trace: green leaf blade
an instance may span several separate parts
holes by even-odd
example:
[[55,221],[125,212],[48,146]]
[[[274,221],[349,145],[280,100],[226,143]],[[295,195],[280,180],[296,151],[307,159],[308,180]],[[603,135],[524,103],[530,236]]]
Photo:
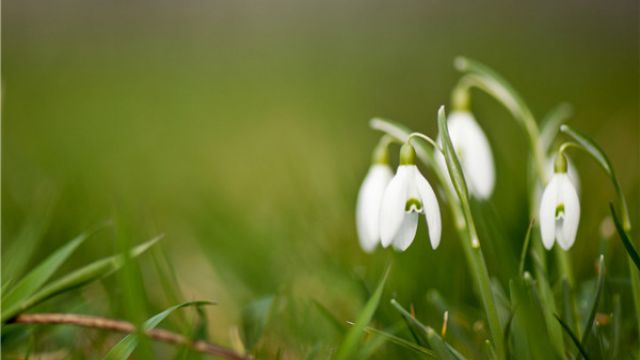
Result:
[[7,293],[3,293],[2,300],[3,310],[6,309],[9,311],[19,305],[19,302],[24,300],[30,296],[42,286],[89,236],[88,232],[78,235],[78,236],[56,251],[52,254],[24,277],[13,287]]
[[143,253],[156,243],[162,237],[160,236],[139,245],[128,252],[130,254],[120,254],[98,260],[75,271],[55,281],[39,290],[19,305],[2,313],[2,322],[7,321],[17,314],[30,308],[56,295],[85,285],[93,281],[106,276],[120,269],[124,264],[125,256],[136,257]]
[[340,360],[352,358],[357,346],[364,334],[364,330],[371,320],[379,304],[386,281],[390,271],[390,267],[388,267],[373,294],[363,308],[358,316],[354,326],[349,330],[342,343],[336,352],[335,359],[340,359]]
[[[139,342],[139,336],[137,333],[133,333],[126,336],[112,348],[102,360],[127,360],[135,350]],[[149,318],[143,325],[144,331],[150,330],[156,327],[173,312],[184,307],[192,306],[213,305],[213,302],[205,301],[190,301],[192,302],[187,302],[173,306]]]

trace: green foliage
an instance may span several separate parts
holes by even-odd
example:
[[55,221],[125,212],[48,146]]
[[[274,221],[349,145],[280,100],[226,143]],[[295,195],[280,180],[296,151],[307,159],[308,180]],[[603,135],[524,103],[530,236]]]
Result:
[[[43,286],[32,294],[20,300],[7,309],[3,307],[2,312],[2,321],[3,323],[9,320],[19,313],[24,311],[45,301],[54,296],[85,285],[109,275],[122,267],[125,260],[125,256],[136,257],[144,252],[158,241],[160,237],[157,237],[130,250],[128,254],[121,254],[109,257],[93,262]],[[61,250],[67,250],[70,248],[64,248]],[[58,252],[54,256],[58,257]]]
[[349,359],[357,352],[357,348],[363,335],[377,308],[381,299],[384,286],[390,271],[390,267],[387,267],[385,272],[374,292],[361,311],[358,316],[354,326],[346,334],[342,343],[336,352],[335,359]]
[[266,296],[251,303],[244,308],[242,317],[244,347],[252,351],[260,339],[271,317],[272,312],[276,302],[275,296]]
[[52,254],[52,255],[43,261],[19,281],[16,285],[11,287],[7,290],[3,291],[2,296],[3,313],[2,320],[3,322],[18,311],[21,307],[21,303],[44,285],[47,281],[67,259],[88,237],[88,233],[83,233]]
[[[134,351],[139,342],[140,334],[134,333],[126,336],[112,348],[102,360],[125,360],[129,358]],[[150,330],[156,327],[166,318],[175,311],[182,308],[192,306],[213,305],[214,303],[206,301],[192,301],[176,305],[173,306],[155,315],[144,322],[143,327],[144,331]]]

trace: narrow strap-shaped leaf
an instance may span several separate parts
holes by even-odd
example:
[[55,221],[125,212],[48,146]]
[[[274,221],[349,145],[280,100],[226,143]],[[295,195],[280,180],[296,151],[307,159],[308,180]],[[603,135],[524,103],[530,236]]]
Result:
[[[589,337],[594,326],[594,323],[597,310],[602,290],[604,286],[605,276],[605,269],[604,256],[600,254],[598,265],[598,270],[599,270],[595,292],[591,301],[590,306],[590,311],[589,316],[586,323],[584,327],[583,334],[581,342],[583,348],[586,347]],[[580,360],[582,354],[578,354],[575,360]]]
[[[139,336],[137,333],[133,333],[126,336],[112,348],[103,359],[106,360],[125,360],[129,358],[139,343]],[[144,331],[146,331],[154,328],[173,312],[178,309],[190,306],[213,305],[214,303],[207,301],[190,301],[192,302],[187,302],[173,306],[157,314],[145,321],[143,325]]]
[[571,137],[582,146],[582,148],[592,156],[609,176],[619,198],[621,210],[623,228],[627,229],[630,228],[630,223],[627,204],[620,184],[613,169],[613,167],[609,159],[603,149],[599,146],[588,136],[565,124],[560,127],[561,131]]
[[560,324],[561,326],[567,334],[571,339],[578,349],[580,354],[587,360],[589,360],[589,357],[586,351],[581,344],[579,339],[577,337],[572,331],[570,327],[556,314],[554,314],[555,317]]
[[526,260],[526,255],[528,250],[531,237],[532,231],[534,227],[535,219],[532,219],[527,230],[524,241],[520,257],[519,269],[519,273],[521,277],[524,273],[525,264]]
[[86,232],[81,234],[56,251],[43,261],[36,267],[32,270],[7,292],[3,294],[2,299],[3,309],[11,309],[19,304],[19,302],[27,298],[40,288],[57,270],[68,258],[87,238],[89,234]]
[[615,226],[618,233],[629,256],[632,260],[638,270],[640,270],[640,257],[631,240],[624,229],[620,221],[613,205],[610,202],[610,209]]
[[320,302],[314,299],[312,302],[322,316],[341,334],[346,333],[346,329],[342,322],[338,320],[332,312],[324,305]]
[[609,176],[614,176],[614,175],[610,161],[604,151],[591,139],[586,135],[574,129],[568,125],[565,124],[560,127],[561,131],[571,137],[577,142],[596,159],[599,164],[605,171]]
[[427,356],[435,359],[437,358],[434,352],[424,347],[394,335],[389,332],[380,330],[373,327],[368,326],[363,330],[367,333],[380,336],[392,343],[397,345],[401,347]]
[[391,303],[401,314],[406,319],[408,319],[417,326],[426,334],[428,343],[438,356],[441,359],[462,360],[464,357],[447,344],[431,327],[425,325],[414,317],[414,316],[405,309],[394,299],[392,299]]
[[130,250],[129,254],[121,254],[98,260],[92,263],[70,273],[44,287],[22,302],[19,306],[2,313],[2,322],[7,321],[19,313],[24,311],[56,295],[84,285],[115,272],[123,266],[125,260],[124,256],[136,257],[144,252],[158,241],[163,236],[159,236],[138,246]]
[[468,197],[468,188],[457,156],[456,155],[455,149],[450,138],[444,112],[444,107],[440,107],[438,111],[438,128],[440,136],[442,140],[442,145],[445,159],[450,177],[458,195],[462,201],[467,201]]
[[379,304],[385,283],[388,277],[390,267],[388,267],[373,294],[363,308],[358,316],[354,326],[349,330],[337,351],[335,358],[338,359],[351,359],[364,333],[364,330],[371,320]]

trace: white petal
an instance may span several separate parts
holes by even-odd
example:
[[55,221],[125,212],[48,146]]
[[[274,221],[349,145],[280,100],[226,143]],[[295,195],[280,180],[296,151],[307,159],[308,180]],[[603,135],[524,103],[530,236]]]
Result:
[[492,152],[488,139],[480,126],[469,112],[453,112],[449,117],[448,122],[448,126],[451,139],[458,156],[471,194],[480,199],[486,199],[490,197],[493,191],[495,183],[495,169]]
[[572,182],[567,174],[557,175],[561,178],[560,195],[560,200],[563,205],[564,203],[565,214],[565,218],[563,222],[563,226],[561,230],[562,236],[559,240],[559,245],[566,250],[570,248],[575,241],[580,217],[580,207],[578,195]]
[[575,167],[569,159],[567,159],[567,174],[572,184],[574,185],[576,193],[580,193],[580,179],[577,171]]
[[547,250],[551,249],[553,245],[555,237],[556,218],[555,217],[556,208],[558,204],[560,187],[562,180],[557,174],[555,174],[545,189],[543,193],[539,209],[539,216],[541,235],[544,246]]
[[384,192],[381,205],[379,218],[380,226],[381,243],[383,247],[389,246],[393,241],[403,221],[405,214],[405,205],[407,200],[407,196],[409,181],[414,181],[411,177],[411,166],[407,165],[399,166],[396,174],[389,183]]
[[401,251],[405,251],[409,247],[413,241],[415,237],[418,223],[419,214],[415,212],[405,213],[404,219],[393,240],[393,247],[397,250]]
[[385,189],[393,175],[391,168],[387,165],[377,164],[373,164],[370,168],[363,182],[358,195],[356,214],[356,219],[358,235],[361,247],[366,252],[370,252],[374,250],[380,238],[379,231],[379,223],[380,207]]
[[424,176],[416,169],[415,174],[416,183],[418,191],[423,207],[429,234],[429,239],[433,249],[437,248],[440,242],[441,234],[441,218],[438,201],[432,188]]

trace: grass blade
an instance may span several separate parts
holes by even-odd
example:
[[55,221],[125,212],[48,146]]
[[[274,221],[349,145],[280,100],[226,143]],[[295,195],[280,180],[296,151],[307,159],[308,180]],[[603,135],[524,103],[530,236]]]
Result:
[[376,289],[360,313],[355,324],[348,332],[336,353],[335,359],[348,359],[352,358],[363,335],[366,327],[371,320],[379,304],[382,295],[383,289],[389,274],[390,268],[388,266]]
[[[21,303],[20,305],[3,313],[2,318],[3,323],[18,314],[58,294],[80,287],[100,278],[104,277],[120,269],[124,264],[126,254],[120,254],[96,261],[77,270],[57,280],[46,286]],[[128,256],[136,257],[144,252],[158,241],[162,237],[159,236],[134,248],[129,252]]]
[[626,200],[622,192],[622,190],[609,159],[603,150],[591,139],[587,136],[565,124],[560,127],[562,132],[573,138],[575,141],[581,145],[583,150],[587,151],[598,163],[608,175],[610,178],[618,196],[620,203],[623,228],[628,229],[631,227]]
[[[437,358],[434,352],[424,347],[394,335],[392,333],[380,330],[373,327],[368,326],[364,328],[364,332],[369,334],[376,335],[380,336],[392,343],[401,347],[429,357],[434,359],[438,359]],[[352,325],[354,323],[349,323]]]
[[[139,336],[137,333],[133,333],[126,336],[111,349],[103,359],[106,360],[125,360],[129,358],[135,349],[139,342]],[[147,320],[143,325],[145,331],[155,328],[159,324],[174,311],[189,306],[213,305],[214,303],[206,301],[194,301],[190,302],[187,302],[173,306],[155,315]]]
[[443,107],[440,107],[438,114],[438,129],[442,142],[443,151],[450,177],[459,197],[464,202],[468,201],[468,190],[467,186],[458,157],[456,156],[456,152],[451,140],[449,134]]
[[587,360],[589,360],[589,357],[587,353],[581,344],[580,341],[572,331],[570,328],[558,315],[554,314],[555,317],[560,324],[561,326],[567,334],[571,339],[578,349],[580,354]]
[[534,227],[535,221],[535,219],[532,219],[527,230],[524,241],[523,246],[520,257],[519,270],[520,277],[524,275],[524,270],[526,259],[526,255],[529,247],[532,231]]
[[464,357],[447,344],[431,327],[425,325],[419,321],[405,309],[394,299],[392,299],[391,303],[401,314],[406,319],[408,319],[422,330],[426,334],[428,342],[440,359],[449,359],[453,360],[458,359],[464,359]]
[[275,307],[276,301],[276,296],[272,295],[268,295],[250,303],[243,309],[242,316],[242,335],[244,343],[244,347],[250,351],[253,349],[261,338],[268,323],[271,317],[272,312]]
[[7,308],[10,313],[14,307],[19,306],[19,303],[29,297],[43,285],[58,269],[68,258],[88,237],[89,233],[85,233],[81,234],[53,253],[25,276],[13,287],[8,292],[3,293],[2,300],[3,310]]
[[[600,255],[598,264],[598,268],[599,272],[598,276],[596,289],[590,305],[590,311],[589,316],[585,324],[581,343],[583,347],[587,345],[588,340],[594,325],[594,322],[600,298],[601,293],[604,286],[605,274],[605,269],[604,256]],[[580,354],[575,358],[578,360],[582,357]]]
[[640,272],[640,257],[632,242],[623,227],[613,205],[610,202],[610,209],[615,226],[618,233],[629,256],[635,265]]

